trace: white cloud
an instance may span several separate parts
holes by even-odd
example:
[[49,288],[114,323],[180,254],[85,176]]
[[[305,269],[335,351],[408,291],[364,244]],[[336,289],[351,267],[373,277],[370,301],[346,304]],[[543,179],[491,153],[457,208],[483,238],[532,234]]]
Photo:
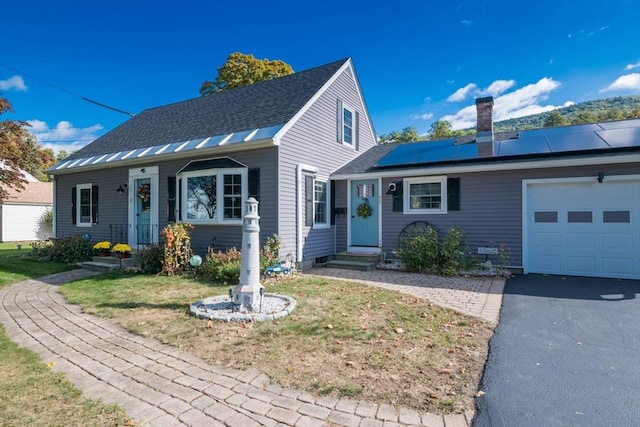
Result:
[[[546,77],[533,84],[528,85],[498,97],[494,101],[494,110],[493,108],[494,121],[499,121],[549,111],[563,106],[542,105],[548,99],[549,93],[556,89],[560,86],[560,82]],[[448,121],[452,124],[453,129],[462,129],[476,126],[476,109],[475,105],[470,105],[453,114],[446,115],[441,119]],[[571,101],[564,103],[564,106],[572,105]]]
[[470,83],[463,87],[458,89],[446,99],[449,102],[457,102],[471,97],[486,96],[496,96],[504,92],[516,84],[515,80],[496,80],[487,87],[483,89],[479,88],[476,83]]
[[472,25],[473,22],[471,20],[465,19],[461,21],[460,21],[463,25],[468,26]]
[[632,73],[619,77],[607,87],[599,91],[601,92],[622,90],[640,91],[640,73]]
[[9,90],[13,89],[17,91],[26,91],[27,87],[22,77],[17,75],[9,78],[5,80],[0,80],[0,90]]
[[477,91],[477,85],[473,83],[469,83],[469,84],[457,90],[447,98],[447,101],[452,102],[461,101],[465,99],[470,93]]
[[626,65],[625,70],[629,70],[640,67],[640,61],[638,61],[638,62],[634,64],[630,64]]
[[480,95],[485,96],[497,96],[503,93],[512,87],[516,84],[515,80],[497,80],[492,83],[485,89],[481,91]]
[[36,119],[28,121],[31,126],[28,130],[39,141],[41,146],[45,148],[51,148],[55,153],[64,150],[70,153],[78,150],[91,142],[99,136],[98,133],[103,129],[103,125],[97,124],[83,128],[75,128],[72,123],[67,121],[60,121],[54,127],[50,127],[46,122]]

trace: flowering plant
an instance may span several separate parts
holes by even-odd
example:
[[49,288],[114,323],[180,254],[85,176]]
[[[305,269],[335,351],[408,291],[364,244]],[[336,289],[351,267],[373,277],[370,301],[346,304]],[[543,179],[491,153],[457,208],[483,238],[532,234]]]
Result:
[[97,242],[93,247],[93,249],[100,251],[106,251],[110,250],[112,246],[110,242],[108,241],[99,241],[101,242]]
[[131,247],[128,245],[123,243],[119,243],[114,246],[113,246],[112,250],[115,252],[124,253],[130,252],[131,251]]

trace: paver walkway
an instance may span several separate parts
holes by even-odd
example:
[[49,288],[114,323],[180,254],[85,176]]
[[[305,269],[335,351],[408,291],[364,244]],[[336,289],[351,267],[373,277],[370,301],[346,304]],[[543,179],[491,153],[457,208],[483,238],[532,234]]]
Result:
[[497,323],[502,305],[502,300],[505,278],[489,276],[485,277],[477,276],[466,277],[460,276],[447,277],[410,273],[394,270],[379,270],[363,271],[329,268],[314,268],[307,272],[311,274],[365,283],[370,285],[398,291],[424,298],[438,305],[456,310],[462,313],[482,318],[493,323]]
[[90,398],[121,405],[134,420],[142,425],[159,426],[189,425],[194,426],[327,426],[380,427],[401,425],[460,427],[469,425],[474,414],[440,416],[397,407],[347,399],[317,398],[308,393],[284,388],[269,382],[269,378],[255,370],[242,371],[212,366],[188,353],[154,340],[129,333],[106,320],[82,312],[79,306],[67,304],[56,285],[97,274],[86,270],[76,270],[17,283],[0,289],[0,320],[10,337],[18,344],[37,353],[47,362],[53,362],[55,371],[62,372]]

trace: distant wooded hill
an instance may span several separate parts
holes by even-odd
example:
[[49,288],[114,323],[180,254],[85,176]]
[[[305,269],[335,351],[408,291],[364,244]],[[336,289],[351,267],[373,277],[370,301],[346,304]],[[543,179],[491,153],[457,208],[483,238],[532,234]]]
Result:
[[[602,99],[583,102],[547,112],[523,117],[496,122],[494,124],[494,131],[498,132],[502,131],[523,130],[570,124],[587,123],[625,119],[628,118],[640,118],[640,95],[635,95],[631,96],[625,96]],[[564,120],[558,122],[558,113]]]

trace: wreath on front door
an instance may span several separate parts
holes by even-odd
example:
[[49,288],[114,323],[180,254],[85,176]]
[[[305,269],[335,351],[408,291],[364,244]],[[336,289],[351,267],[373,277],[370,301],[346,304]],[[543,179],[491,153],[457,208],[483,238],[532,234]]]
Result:
[[366,218],[372,215],[372,210],[368,202],[366,201],[358,205],[357,210],[357,214],[359,217]]
[[148,184],[143,184],[139,186],[138,191],[138,197],[144,202],[149,202],[150,200],[150,185]]

